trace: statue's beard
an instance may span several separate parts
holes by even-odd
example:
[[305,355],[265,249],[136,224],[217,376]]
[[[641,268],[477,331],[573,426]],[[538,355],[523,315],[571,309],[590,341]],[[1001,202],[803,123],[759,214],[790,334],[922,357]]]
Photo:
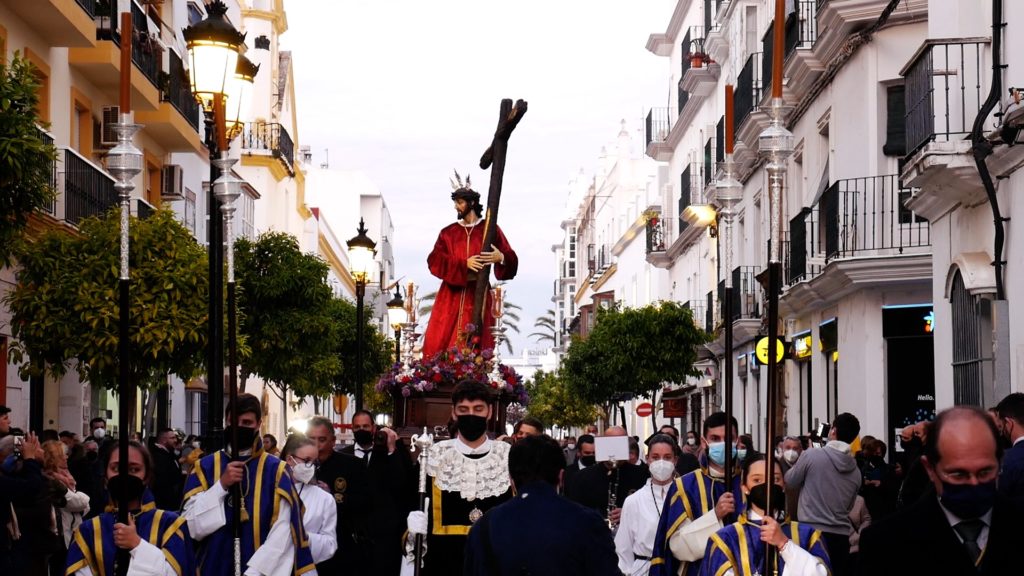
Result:
[[465,209],[457,212],[458,218],[461,220],[465,220],[470,213],[474,211],[474,206],[470,206]]

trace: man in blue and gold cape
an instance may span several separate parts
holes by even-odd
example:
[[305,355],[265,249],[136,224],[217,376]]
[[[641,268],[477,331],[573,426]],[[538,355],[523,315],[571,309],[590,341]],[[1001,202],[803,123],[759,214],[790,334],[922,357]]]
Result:
[[[703,425],[702,445],[705,453],[701,458],[701,468],[676,479],[669,488],[661,515],[652,553],[650,576],[697,575],[707,544],[712,535],[724,526],[723,518],[729,522],[744,510],[745,501],[740,488],[740,473],[734,473],[732,490],[727,490],[724,479],[725,429],[727,420],[724,412],[717,412],[708,416]],[[734,417],[731,421],[733,440],[738,436],[737,423]]]
[[119,454],[116,445],[110,445],[103,456],[105,473],[110,491],[120,494],[120,487],[127,489],[130,513],[128,525],[117,523],[117,498],[111,495],[112,503],[106,507],[106,511],[85,521],[75,530],[67,552],[65,575],[70,576],[113,576],[115,572],[115,560],[119,549],[128,550],[129,561],[127,571],[128,576],[191,576],[195,575],[192,543],[185,520],[175,512],[157,509],[151,492],[146,487],[153,473],[152,458],[139,442],[130,442],[129,447],[129,475],[135,478],[132,483],[120,482],[116,489],[110,479],[118,470]]
[[[243,573],[247,576],[296,576],[302,574],[316,574],[301,518],[301,505],[285,463],[263,451],[259,431],[262,412],[259,400],[251,394],[240,394],[237,399],[236,424],[240,447],[249,447],[238,452],[240,459],[232,461],[229,452],[222,450],[206,456],[198,462],[186,480],[183,511],[197,549],[198,575],[203,576],[220,576],[233,573],[234,519],[229,492],[232,486],[238,485],[241,492],[241,560]],[[233,408],[229,405],[226,413],[230,415]]]

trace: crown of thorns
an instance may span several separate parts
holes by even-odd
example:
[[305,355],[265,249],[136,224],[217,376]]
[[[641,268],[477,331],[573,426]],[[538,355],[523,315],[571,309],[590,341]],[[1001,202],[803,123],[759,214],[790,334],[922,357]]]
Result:
[[457,171],[453,170],[454,174],[454,178],[449,178],[453,191],[451,195],[452,200],[463,199],[479,202],[480,194],[471,188],[471,178],[468,174],[464,182]]

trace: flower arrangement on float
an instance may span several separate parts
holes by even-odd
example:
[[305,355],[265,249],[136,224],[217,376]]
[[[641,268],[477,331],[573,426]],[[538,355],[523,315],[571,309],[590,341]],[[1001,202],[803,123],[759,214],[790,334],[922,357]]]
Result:
[[[476,350],[480,338],[474,335],[467,345],[453,347],[439,352],[432,356],[407,365],[401,362],[394,364],[391,370],[383,375],[375,386],[378,391],[390,394],[393,398],[413,396],[429,392],[446,384],[455,384],[464,380],[473,380],[486,385],[497,395],[511,396],[512,400],[524,406],[528,404],[529,398],[521,375],[512,367],[501,363],[491,348]],[[475,332],[472,325],[467,325],[465,333],[471,334]]]

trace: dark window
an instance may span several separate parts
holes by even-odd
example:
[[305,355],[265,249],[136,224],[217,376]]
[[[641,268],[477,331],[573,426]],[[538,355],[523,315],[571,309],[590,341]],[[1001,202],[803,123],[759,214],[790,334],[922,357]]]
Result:
[[905,108],[905,85],[887,86],[886,91],[887,104],[886,109],[887,114],[886,123],[886,141],[883,147],[883,154],[890,156],[902,156],[906,153]]
[[191,26],[193,26],[204,19],[204,15],[202,11],[195,2],[189,2],[187,5],[189,24]]

